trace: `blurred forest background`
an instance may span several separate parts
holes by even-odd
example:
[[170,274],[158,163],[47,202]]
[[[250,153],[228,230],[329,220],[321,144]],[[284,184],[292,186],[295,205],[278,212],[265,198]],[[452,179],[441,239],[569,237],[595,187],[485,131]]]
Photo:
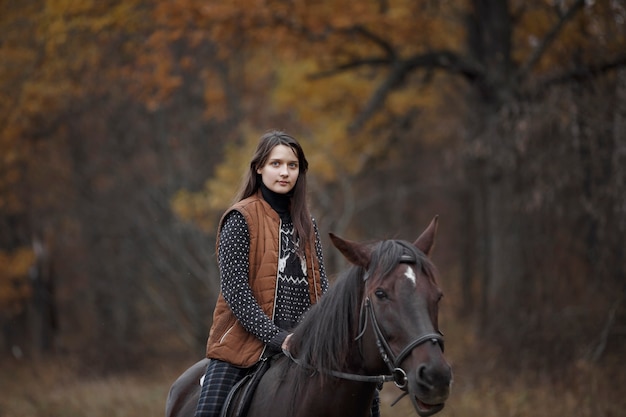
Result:
[[[53,0],[0,0],[0,416],[162,416],[169,384],[188,366],[202,357],[219,281],[214,253],[215,222],[229,204],[258,137],[271,128],[283,129],[301,140],[310,162],[310,202],[324,238],[327,272],[335,274],[346,265],[326,238],[328,231],[355,240],[395,237],[413,240],[437,213],[441,217],[435,258],[444,292],[441,323],[447,337],[447,354],[455,370],[455,388],[441,416],[619,416],[625,408],[626,282],[626,6],[622,0]],[[407,401],[391,409],[384,394],[383,416],[414,415]]]

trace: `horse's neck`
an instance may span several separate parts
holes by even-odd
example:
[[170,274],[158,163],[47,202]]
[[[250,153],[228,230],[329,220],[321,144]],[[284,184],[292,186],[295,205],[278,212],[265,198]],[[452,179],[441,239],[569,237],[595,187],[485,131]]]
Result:
[[[258,388],[249,411],[248,417],[265,417],[269,416],[278,417],[343,417],[347,416],[356,417],[369,417],[371,405],[374,396],[375,384],[349,380],[326,376],[327,379],[323,381],[319,379],[323,377],[321,373],[308,374],[305,378],[296,383],[296,379],[285,377],[283,366],[291,367],[299,365],[280,359],[267,373]],[[305,383],[304,387],[298,384]]]
[[298,402],[300,411],[297,415],[300,417],[343,417],[347,416],[358,417],[369,417],[371,414],[371,407],[374,396],[375,389],[375,384],[346,380],[336,379],[331,382],[326,384],[320,389],[314,389],[308,390],[304,398]]

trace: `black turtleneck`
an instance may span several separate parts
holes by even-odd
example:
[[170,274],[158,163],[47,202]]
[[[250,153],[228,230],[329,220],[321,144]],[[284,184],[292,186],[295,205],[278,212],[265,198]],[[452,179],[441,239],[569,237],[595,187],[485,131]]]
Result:
[[289,209],[290,207],[290,195],[277,193],[269,189],[265,184],[261,182],[261,192],[264,199],[279,215],[282,220],[290,220],[291,218]]

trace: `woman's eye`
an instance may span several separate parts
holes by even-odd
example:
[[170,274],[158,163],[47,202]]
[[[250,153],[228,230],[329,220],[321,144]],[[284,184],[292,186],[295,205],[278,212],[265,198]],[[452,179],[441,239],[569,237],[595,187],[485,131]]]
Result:
[[375,292],[376,297],[380,299],[386,299],[387,297],[387,295],[385,291],[381,289],[377,289]]

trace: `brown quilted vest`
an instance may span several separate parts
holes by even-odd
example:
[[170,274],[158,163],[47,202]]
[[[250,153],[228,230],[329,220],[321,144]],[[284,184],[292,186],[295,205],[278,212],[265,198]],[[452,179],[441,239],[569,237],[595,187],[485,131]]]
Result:
[[[259,193],[241,201],[225,212],[219,224],[217,247],[219,243],[219,234],[225,217],[231,210],[238,210],[244,217],[248,226],[250,238],[249,269],[249,283],[255,298],[267,316],[273,319],[277,281],[280,244],[280,217],[262,197]],[[247,332],[232,312],[226,301],[220,292],[214,312],[213,321],[208,338],[206,356],[224,361],[240,367],[250,367],[260,359],[264,349],[264,344],[252,334]],[[320,269],[315,250],[315,236],[305,247],[311,304],[316,303],[321,294]]]

